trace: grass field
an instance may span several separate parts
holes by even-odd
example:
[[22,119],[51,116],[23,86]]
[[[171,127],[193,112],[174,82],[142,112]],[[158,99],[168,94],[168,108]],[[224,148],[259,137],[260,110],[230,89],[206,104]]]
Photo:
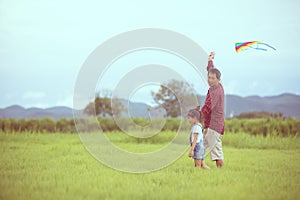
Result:
[[[187,153],[171,165],[159,171],[143,174],[131,174],[117,171],[105,166],[91,156],[87,151],[76,134],[0,134],[0,199],[8,200],[13,199],[127,199],[286,199],[298,199],[300,194],[300,157],[299,138],[270,138],[256,137],[243,134],[228,134],[224,136],[223,141],[225,160],[225,167],[218,170],[207,157],[207,164],[213,169],[208,171],[193,168],[193,161],[187,157]],[[150,143],[137,143],[133,140],[122,138],[119,133],[111,133],[110,137],[118,146],[139,152],[146,149],[150,151],[160,148],[162,144]],[[165,133],[168,137],[173,133]]]

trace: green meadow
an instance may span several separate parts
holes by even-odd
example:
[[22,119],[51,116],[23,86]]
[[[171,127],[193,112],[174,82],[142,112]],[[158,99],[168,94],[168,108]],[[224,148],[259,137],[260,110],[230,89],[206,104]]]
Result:
[[[225,157],[225,166],[221,169],[217,169],[207,156],[206,161],[212,170],[201,170],[193,167],[193,160],[187,157],[187,152],[172,164],[158,171],[141,174],[133,174],[121,172],[110,168],[104,165],[89,154],[77,134],[69,134],[55,133],[51,134],[9,133],[0,133],[0,199],[6,200],[15,199],[73,199],[187,199],[298,199],[300,194],[300,154],[299,137],[259,136],[253,136],[243,133],[227,133],[223,138],[223,145]],[[153,151],[165,145],[169,138],[173,136],[174,132],[167,131],[159,134],[160,140],[152,140],[141,142],[126,136],[120,132],[106,133],[112,142],[121,148],[132,151],[141,152]]]

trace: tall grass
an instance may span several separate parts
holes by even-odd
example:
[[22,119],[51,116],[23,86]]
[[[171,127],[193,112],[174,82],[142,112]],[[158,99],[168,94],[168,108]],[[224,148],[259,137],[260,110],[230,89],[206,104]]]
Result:
[[223,145],[225,146],[229,146],[237,148],[243,148],[264,149],[268,149],[289,150],[295,150],[300,149],[300,139],[299,137],[290,135],[286,137],[282,137],[275,135],[269,135],[265,136],[261,135],[253,135],[246,133],[241,132],[237,133],[227,133],[222,137]]
[[[262,135],[253,135],[241,132],[237,133],[225,133],[222,137],[222,141],[224,146],[229,146],[231,147],[245,149],[245,148],[260,149],[268,149],[289,150],[295,150],[300,149],[300,138],[296,136],[292,136],[282,137],[275,135],[267,135],[266,137]],[[122,132],[114,132],[106,133],[106,136],[114,143],[121,146],[128,146],[125,144],[152,144],[157,145],[157,149],[165,145],[171,141],[175,137],[177,133],[176,132],[166,131],[167,132],[162,132],[152,137],[146,138],[139,138],[127,135]],[[189,141],[189,132],[186,132],[186,140],[187,146]]]
[[232,118],[234,119],[230,119],[226,120],[225,126],[225,130],[228,132],[234,132],[232,133],[243,132],[248,133],[252,135],[264,135],[262,136],[272,135],[285,136],[283,137],[290,136],[300,136],[300,119],[289,118],[287,119],[273,118],[251,119],[242,119]]
[[[299,189],[299,166],[300,150],[289,147],[285,150],[278,150],[277,147],[269,146],[270,149],[258,149],[252,148],[252,141],[261,145],[267,145],[259,142],[262,139],[266,140],[270,138],[249,136],[245,134],[239,137],[242,134],[226,134],[223,139],[224,143],[225,165],[222,169],[216,169],[213,163],[206,159],[207,164],[213,169],[207,171],[198,169],[193,167],[193,160],[187,157],[187,152],[173,164],[161,170],[145,174],[130,174],[117,171],[105,166],[92,157],[85,149],[77,135],[60,133],[54,134],[1,134],[0,135],[0,199],[8,200],[13,199],[41,199],[45,200],[60,199],[68,200],[87,199],[91,200],[96,199],[176,199],[281,199],[298,199],[300,194]],[[131,149],[142,148],[149,151],[158,144],[154,143],[136,143],[131,139],[127,147]],[[250,142],[251,149],[235,148],[229,146],[235,146],[238,139],[244,139],[243,143]],[[127,144],[124,140],[118,138],[124,136],[116,132],[109,135],[112,141],[121,144]]]
[[[272,135],[276,135],[285,137],[292,136],[300,136],[300,119],[296,119],[290,118],[286,119],[276,118],[248,119],[240,119],[234,118],[225,120],[225,131],[228,132],[235,133],[242,132],[253,135],[261,135],[265,136]],[[41,119],[0,119],[0,132],[11,133],[24,133],[28,132],[35,133],[49,133],[62,132],[77,133],[76,127],[73,119],[65,119],[53,120],[49,118]],[[162,127],[151,127],[153,126],[146,127],[151,122],[147,119],[141,118],[123,118],[118,121],[125,130],[134,130],[132,123],[133,122],[138,126],[142,127],[142,130],[147,131],[152,131],[149,129],[158,129],[162,131],[176,131],[180,128],[189,131],[189,125],[185,119],[182,124],[180,119],[160,119],[158,118],[153,120],[153,124],[157,126],[161,125],[160,121],[167,121]],[[93,132],[99,130],[99,126],[90,118],[86,118],[84,119],[76,119],[77,123],[77,128],[86,132]],[[120,131],[120,128],[112,118],[97,118],[100,126],[104,132],[109,132]]]

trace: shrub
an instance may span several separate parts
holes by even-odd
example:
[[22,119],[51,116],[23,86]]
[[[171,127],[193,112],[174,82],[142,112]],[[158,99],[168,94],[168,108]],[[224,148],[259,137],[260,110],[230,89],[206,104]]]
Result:
[[[151,131],[149,127],[146,127],[152,122],[148,119],[142,118],[122,118],[118,120],[118,125],[113,118],[104,118],[102,117],[98,119],[99,124],[92,118],[76,119],[76,127],[74,120],[63,118],[56,121],[50,118],[36,119],[0,119],[0,132],[11,133],[20,133],[24,132],[37,133],[52,133],[56,132],[71,133],[77,133],[77,129],[81,132],[94,132],[99,130],[99,125],[104,132],[120,131],[121,127],[126,130],[133,130],[132,124],[133,122],[142,127],[144,127],[142,131]],[[225,121],[225,132],[236,133],[242,132],[253,135],[263,135],[261,136],[275,135],[287,137],[290,136],[300,136],[300,119],[289,118],[285,119],[275,118],[245,119],[230,118]],[[176,131],[180,128],[184,131],[189,131],[190,126],[186,120],[182,120],[178,118],[168,118],[162,128],[157,126],[161,126],[161,124],[165,119],[156,118],[158,119],[153,119],[154,126],[150,126],[153,128],[164,131]]]

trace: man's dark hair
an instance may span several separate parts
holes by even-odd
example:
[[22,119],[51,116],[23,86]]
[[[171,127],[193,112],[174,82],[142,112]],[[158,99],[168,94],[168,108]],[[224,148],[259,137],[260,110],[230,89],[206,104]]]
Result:
[[215,74],[216,74],[216,78],[220,80],[221,74],[221,72],[216,68],[211,68],[208,73]]

